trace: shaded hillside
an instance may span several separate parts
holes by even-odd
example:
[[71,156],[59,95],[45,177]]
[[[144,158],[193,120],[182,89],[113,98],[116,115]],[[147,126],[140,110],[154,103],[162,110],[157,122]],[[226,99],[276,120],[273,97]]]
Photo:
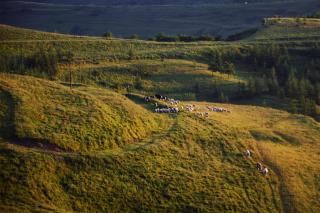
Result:
[[[87,0],[54,0],[23,0],[26,2],[37,2],[41,3],[62,4],[70,4],[91,5],[175,5],[196,4],[219,4],[240,3],[244,4],[244,1],[240,0],[95,0],[91,1]],[[284,1],[282,0],[249,0],[245,2],[252,3],[271,2]],[[300,0],[296,0],[294,1],[298,1]]]
[[[317,68],[318,41],[309,38],[308,34],[292,41],[272,40],[229,42],[177,42],[173,43],[84,37],[80,38],[1,26],[1,34],[5,41],[0,41],[0,169],[0,211],[9,212],[33,211],[48,212],[93,212],[97,211],[136,212],[168,211],[185,212],[319,212],[320,189],[319,180],[320,124],[310,117],[298,114],[298,108],[304,113],[304,105],[289,106],[291,102],[295,103],[295,92],[299,92],[302,102],[317,92],[318,75]],[[180,113],[162,114],[154,113],[155,103],[144,103],[143,95],[158,93],[181,99]],[[242,94],[245,105],[227,104],[197,100],[216,100],[229,102],[225,95]],[[265,177],[255,167],[259,161],[270,170],[269,175]],[[57,60],[60,53],[74,53],[69,63]],[[235,65],[235,73],[222,73],[226,63]],[[289,62],[293,69],[280,69],[283,61]],[[252,158],[246,158],[243,154],[247,148],[253,151]],[[208,111],[214,107],[221,107],[230,112]],[[189,104],[196,106],[195,113],[185,110]],[[157,101],[161,108],[170,103]],[[72,90],[67,86],[72,74]],[[51,76],[49,70],[55,70],[57,75]],[[293,113],[278,110],[273,108],[282,108]],[[297,75],[311,78],[312,82]],[[279,93],[273,90],[278,85]],[[259,108],[257,99],[262,100]],[[308,67],[310,71],[305,72],[304,67]],[[300,71],[293,73],[294,68]],[[291,81],[297,84],[286,84]]]
[[221,4],[205,5],[201,4],[193,5],[169,5],[163,6],[159,5],[123,6],[61,5],[47,4],[43,4],[28,2],[4,2],[0,10],[0,19],[2,24],[6,24],[23,27],[53,32],[68,33],[76,35],[94,35],[99,36],[108,31],[112,31],[117,37],[128,37],[135,33],[144,38],[152,37],[159,32],[163,32],[170,35],[186,34],[189,35],[211,35],[216,36],[220,35],[224,37],[239,32],[259,26],[262,18],[277,15],[288,16],[307,15],[319,10],[319,2],[315,0],[309,0],[305,1],[295,1],[267,2],[256,4]]

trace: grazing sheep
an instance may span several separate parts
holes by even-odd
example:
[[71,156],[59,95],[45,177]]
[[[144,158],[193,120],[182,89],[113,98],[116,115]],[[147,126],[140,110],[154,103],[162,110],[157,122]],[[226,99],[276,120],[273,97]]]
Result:
[[266,167],[262,170],[262,174],[265,176],[267,176],[269,172],[267,167]]
[[262,171],[263,167],[261,163],[259,161],[256,165],[256,168],[260,171]]
[[197,112],[196,115],[200,117],[203,117],[203,113],[199,112]]
[[143,99],[147,102],[150,102],[151,101],[151,97],[149,96],[147,96]]
[[179,108],[177,107],[173,108],[156,108],[155,111],[157,113],[178,113],[179,112]]
[[247,149],[245,153],[246,158],[247,157],[251,157],[251,151]]

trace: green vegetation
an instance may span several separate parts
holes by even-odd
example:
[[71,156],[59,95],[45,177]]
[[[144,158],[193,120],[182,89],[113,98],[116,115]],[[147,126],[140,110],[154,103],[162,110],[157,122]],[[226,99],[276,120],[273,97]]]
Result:
[[[129,211],[224,212],[319,212],[319,195],[320,125],[314,118],[295,113],[303,113],[318,118],[319,48],[317,39],[292,40],[288,43],[281,40],[248,40],[236,42],[163,42],[63,36],[42,38],[38,32],[21,30],[1,25],[0,31],[3,38],[10,38],[6,34],[20,35],[14,40],[5,39],[0,42],[0,169],[0,211],[9,212],[33,211],[48,212],[85,212],[104,211],[125,212]],[[176,114],[154,114],[155,103],[144,103],[143,96],[158,93],[182,100],[179,107],[194,104],[198,108],[197,112],[204,113],[207,106],[225,107],[230,113],[209,112],[207,119],[194,112],[182,111]],[[255,167],[256,162],[261,162],[271,170],[266,178]],[[245,158],[243,153],[247,148],[253,151],[252,158]],[[156,101],[159,106],[167,105],[162,101]],[[230,102],[226,103],[215,103],[211,101]]]
[[[12,104],[17,103],[17,106],[11,106],[15,116],[12,121],[15,128],[13,133],[15,137],[22,139],[30,139],[34,138],[45,141],[48,140],[52,143],[66,150],[81,151],[102,149],[122,146],[145,137],[154,129],[158,128],[157,123],[163,123],[158,118],[151,114],[146,117],[147,111],[140,107],[132,105],[129,101],[122,97],[117,97],[116,93],[106,92],[102,92],[97,89],[90,88],[86,89],[85,93],[74,91],[70,93],[69,90],[57,84],[32,78],[27,78],[20,76],[9,76],[5,75],[1,77],[1,85],[5,91],[10,91],[12,98]],[[95,97],[89,94],[94,91]]]
[[290,41],[295,40],[306,41],[319,40],[320,36],[320,20],[312,18],[267,18],[263,21],[265,26],[255,34],[249,37],[249,40],[271,40]]

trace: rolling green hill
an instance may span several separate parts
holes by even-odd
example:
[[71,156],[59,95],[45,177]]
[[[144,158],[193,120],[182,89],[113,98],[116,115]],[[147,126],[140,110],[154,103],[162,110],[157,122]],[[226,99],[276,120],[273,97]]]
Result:
[[36,30],[17,28],[12,26],[4,25],[0,25],[0,39],[1,41],[20,40],[60,40],[77,39],[86,38],[84,37],[69,35],[54,33],[48,33],[40,31],[34,31]]
[[[274,44],[287,45],[291,60],[301,65],[310,64],[303,51],[314,51],[317,40],[309,39],[307,33],[304,40],[294,39],[286,43],[280,39],[274,43],[272,39],[231,42],[194,42],[190,43],[176,42],[172,43],[116,39],[109,40],[95,37],[77,37],[23,30],[1,25],[0,34],[4,39],[0,41],[1,65],[0,86],[0,212],[96,212],[151,212],[155,211],[196,212],[319,212],[320,170],[320,124],[311,117],[276,109],[281,108],[290,111],[286,105],[290,99],[282,94],[272,96],[274,101],[266,104],[266,95],[248,98],[241,104],[216,102],[217,89],[231,97],[244,87],[249,89],[262,82],[250,80],[270,71],[266,64],[250,65],[251,48],[263,47],[255,52],[259,61],[260,53],[281,51]],[[179,113],[159,114],[154,112],[155,103],[145,103],[143,96],[159,93],[181,100]],[[224,53],[220,57],[235,64],[236,74],[228,75],[209,69],[210,63],[218,60],[214,51]],[[56,66],[57,75],[51,78],[49,70],[55,65],[48,56],[56,57],[70,50],[75,55],[69,64],[59,60]],[[208,107],[223,107],[231,112],[208,112],[208,118],[198,115],[207,111]],[[257,161],[269,168],[270,174],[265,177],[255,168]],[[247,159],[244,155],[246,149],[252,150],[253,156]],[[195,113],[185,110],[189,104],[195,105]],[[169,104],[163,101],[156,101],[161,108]],[[69,88],[70,72],[72,77],[72,89]],[[261,100],[262,107],[258,107],[257,99]],[[313,74],[318,70],[310,66]]]
[[[36,139],[43,143],[47,143],[55,145],[65,150],[82,151],[99,150],[113,147],[117,148],[145,137],[158,127],[158,123],[163,123],[158,118],[152,115],[147,116],[147,111],[132,104],[126,99],[122,97],[117,97],[116,93],[106,92],[100,94],[98,89],[90,88],[86,93],[74,91],[72,94],[65,88],[61,86],[37,79],[29,78],[24,78],[20,76],[2,76],[1,81],[2,90],[11,92],[11,100],[6,100],[10,105],[11,110],[16,110],[15,115],[10,121],[15,127],[12,131],[12,136],[24,141],[31,139]],[[91,91],[95,93],[95,97],[90,96]]]
[[280,40],[284,41],[301,40],[311,41],[312,40],[320,40],[320,19],[304,18],[268,18],[263,22],[265,22],[264,26],[256,33],[253,36],[249,37],[249,40]]
[[[158,209],[181,211],[226,211],[253,212],[258,208],[260,212],[305,211],[316,212],[320,208],[317,202],[319,195],[318,174],[320,170],[316,163],[319,159],[320,125],[311,119],[301,116],[296,116],[280,111],[256,107],[193,102],[203,111],[207,105],[219,105],[230,110],[230,114],[209,113],[209,119],[199,118],[194,113],[183,112],[177,115],[159,115],[151,113],[121,96],[106,90],[83,87],[75,88],[71,91],[55,83],[30,77],[1,75],[1,107],[1,115],[2,124],[13,126],[17,133],[16,137],[5,137],[1,141],[1,188],[1,210],[6,211],[34,210],[45,211],[94,211],[94,209],[120,211],[134,210],[145,211]],[[121,113],[131,112],[123,117],[130,122],[129,132],[134,131],[137,117],[136,113],[144,113],[137,134],[144,135],[143,140],[123,144],[117,148],[102,145],[100,140],[91,140],[90,146],[96,149],[88,149],[88,140],[81,142],[77,128],[81,133],[81,137],[92,134],[101,136],[119,128],[111,126],[117,124],[100,116],[94,121],[94,114],[102,113],[110,107],[110,101],[114,102],[112,110],[117,110]],[[261,161],[271,169],[270,177],[264,178],[255,168],[256,161]],[[247,148],[253,149],[253,158],[247,160],[242,153]],[[152,124],[152,120],[162,119],[163,126],[159,129],[156,124]],[[125,140],[125,135],[117,134],[117,142]],[[149,128],[154,128],[153,134],[144,134]],[[55,135],[61,135],[67,130],[67,135],[58,139]],[[28,97],[27,91],[32,92],[34,98]],[[2,122],[10,118],[14,123]],[[99,133],[100,125],[106,129]],[[50,146],[55,143],[60,149]],[[28,141],[23,137],[28,133]],[[70,121],[64,121],[69,117]]]

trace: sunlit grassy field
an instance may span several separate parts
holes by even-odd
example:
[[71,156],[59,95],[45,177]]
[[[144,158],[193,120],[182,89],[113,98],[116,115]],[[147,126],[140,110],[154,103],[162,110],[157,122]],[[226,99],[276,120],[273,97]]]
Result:
[[[96,89],[84,87],[75,88],[71,91],[66,87],[47,81],[29,77],[1,75],[1,86],[14,97],[15,119],[13,125],[21,142],[17,145],[16,141],[8,138],[1,141],[2,187],[1,208],[8,211],[22,209],[28,210],[34,205],[38,210],[69,211],[103,209],[111,209],[119,211],[160,209],[181,211],[185,210],[254,212],[257,208],[261,212],[280,212],[284,209],[294,208],[302,211],[309,210],[315,212],[319,209],[317,177],[320,168],[313,164],[318,161],[320,130],[319,124],[312,119],[301,116],[294,116],[285,112],[261,107],[200,102],[185,102],[181,104],[195,104],[200,112],[204,112],[206,106],[217,106],[229,109],[230,113],[210,112],[209,118],[198,117],[195,113],[186,112],[176,115],[157,115],[120,95],[105,89]],[[84,117],[88,112],[88,106],[77,105],[74,109],[74,104],[87,102],[96,114],[112,106],[116,107],[109,110],[127,114],[122,116],[131,123],[128,131],[133,133],[137,119],[144,123],[136,127],[143,138],[116,146],[101,146],[100,140],[78,140],[77,129],[84,135],[99,134],[99,128],[101,124],[107,133],[119,128],[111,126],[118,122],[125,125],[123,120],[110,112],[94,121],[94,114],[88,118]],[[32,146],[33,148],[23,148],[23,143],[33,143],[32,138],[40,138],[61,147],[61,151],[50,151],[44,146]],[[255,164],[258,160],[271,169],[270,175],[266,179],[255,168]],[[108,136],[107,141],[126,141],[126,135],[117,134]],[[243,154],[246,148],[253,150],[253,157],[247,160]],[[63,135],[69,129],[73,131],[67,132],[68,139],[57,141],[56,134]],[[48,92],[43,96],[41,89],[32,89],[39,85]],[[8,101],[6,94],[2,93],[1,103]],[[29,97],[24,89],[28,88],[35,98]],[[67,116],[71,121],[59,124]],[[76,102],[68,101],[68,97],[77,98]],[[142,134],[151,129],[153,134]],[[2,108],[2,116],[8,109]],[[25,140],[24,134],[28,134],[29,140]],[[126,127],[120,127],[124,132]]]
[[[109,40],[87,37],[73,37],[37,32],[21,31],[20,36],[15,32],[16,28],[2,27],[9,31],[0,35],[6,40],[0,42],[1,53],[29,55],[41,48],[57,47],[75,52],[75,59],[70,66],[59,64],[59,74],[55,80],[51,80],[44,74],[30,70],[22,75],[0,72],[0,211],[7,212],[93,212],[97,211],[116,212],[151,212],[156,211],[189,212],[319,212],[320,168],[317,163],[320,159],[320,124],[312,118],[275,109],[282,108],[281,100],[276,99],[259,108],[254,100],[236,104],[220,104],[211,99],[214,87],[218,86],[227,94],[233,95],[239,82],[244,82],[251,77],[250,67],[237,67],[236,74],[230,76],[208,70],[208,65],[202,62],[201,54],[213,48],[230,48],[233,52],[252,44],[245,41],[235,43],[217,42],[181,43],[162,43],[127,40]],[[154,114],[155,103],[144,103],[143,96],[159,93],[183,100],[178,106],[195,105],[197,112],[182,111],[176,114]],[[208,118],[196,114],[207,112],[207,106],[227,108],[231,113],[209,112]],[[258,161],[271,170],[266,178],[254,167]],[[247,159],[244,155],[246,149],[252,150],[253,156]],[[72,74],[72,89],[68,85],[70,70]],[[17,37],[9,42],[9,32]],[[156,101],[160,106],[167,103]]]
[[320,19],[316,19],[294,18],[267,18],[265,27],[261,28],[257,33],[247,39],[250,40],[274,40],[291,41],[298,40],[312,41],[312,40],[316,41],[320,39]]

